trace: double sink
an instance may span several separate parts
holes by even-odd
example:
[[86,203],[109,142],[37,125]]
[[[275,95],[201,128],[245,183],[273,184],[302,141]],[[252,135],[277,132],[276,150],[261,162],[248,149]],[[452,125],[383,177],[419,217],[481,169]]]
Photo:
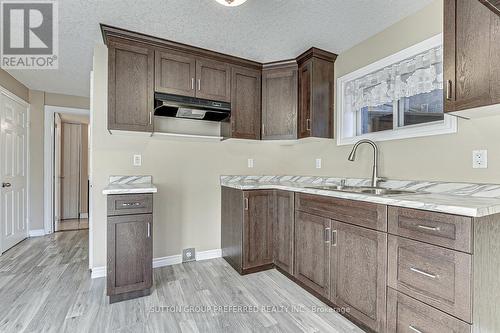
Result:
[[307,186],[306,188],[331,191],[335,191],[362,194],[380,196],[403,195],[422,193],[422,192],[413,191],[409,190],[403,190],[384,188],[378,187],[356,186],[331,185],[320,185],[318,186]]

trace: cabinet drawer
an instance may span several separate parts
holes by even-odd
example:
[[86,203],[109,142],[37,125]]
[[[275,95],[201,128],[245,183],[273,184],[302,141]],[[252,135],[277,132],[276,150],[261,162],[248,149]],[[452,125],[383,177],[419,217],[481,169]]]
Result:
[[472,252],[472,218],[469,217],[459,216],[404,208],[392,207],[388,207],[388,229],[390,233],[453,249],[470,253]]
[[387,299],[387,328],[388,333],[404,332],[413,333],[425,332],[426,333],[467,333],[471,332],[471,326],[468,324],[449,315],[390,288],[388,288]]
[[391,288],[395,289],[455,316],[469,323],[471,322],[471,269],[472,259],[471,255],[395,236],[389,235],[388,248],[388,284]]
[[141,214],[145,214],[152,213],[153,207],[153,194],[121,194],[119,195],[108,195],[107,200],[107,215],[110,216],[122,215]]
[[387,206],[365,202],[341,199],[325,196],[297,193],[296,198],[296,209],[305,212],[329,218],[335,220],[382,231],[387,231]]

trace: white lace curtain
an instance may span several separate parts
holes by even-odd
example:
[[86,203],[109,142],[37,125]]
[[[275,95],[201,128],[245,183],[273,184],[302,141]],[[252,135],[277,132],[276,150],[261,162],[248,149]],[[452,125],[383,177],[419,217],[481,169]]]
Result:
[[443,89],[443,47],[439,46],[405,60],[386,67],[380,70],[353,80],[346,83],[344,101],[345,111],[355,112],[365,107],[373,107],[388,103],[392,103],[402,98],[430,92],[439,89]]

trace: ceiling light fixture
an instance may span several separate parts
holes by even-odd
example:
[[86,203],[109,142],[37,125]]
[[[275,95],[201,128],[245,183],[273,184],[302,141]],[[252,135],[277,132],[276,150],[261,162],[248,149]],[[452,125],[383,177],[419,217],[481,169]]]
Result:
[[242,4],[248,0],[215,0],[219,3],[225,6],[229,6],[232,7],[238,6]]

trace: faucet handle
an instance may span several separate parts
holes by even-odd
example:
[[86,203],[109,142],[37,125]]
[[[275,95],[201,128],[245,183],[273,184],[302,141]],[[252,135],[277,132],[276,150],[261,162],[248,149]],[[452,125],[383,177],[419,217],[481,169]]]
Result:
[[344,178],[345,179],[341,179],[340,184],[341,187],[345,187],[347,182],[348,181]]

